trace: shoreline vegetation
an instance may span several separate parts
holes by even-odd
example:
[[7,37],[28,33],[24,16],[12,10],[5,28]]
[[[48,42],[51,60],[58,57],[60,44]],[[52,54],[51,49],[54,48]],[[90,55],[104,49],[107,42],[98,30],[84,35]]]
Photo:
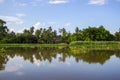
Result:
[[[103,41],[105,41],[105,45],[109,41],[120,41],[120,29],[113,34],[112,33],[111,34],[109,30],[105,29],[105,27],[101,25],[99,26],[89,26],[86,28],[81,29],[80,27],[76,27],[74,31],[73,29],[73,32],[67,31],[67,29],[62,27],[60,29],[56,30],[52,29],[53,25],[51,28],[51,26],[47,28],[42,28],[42,27],[38,29],[35,29],[34,26],[33,26],[28,29],[24,29],[21,33],[13,32],[15,31],[10,31],[6,25],[6,22],[0,19],[0,44],[14,44],[14,46],[18,44],[26,44],[25,46],[27,46],[27,44],[36,44],[39,46],[38,44],[40,44],[46,46],[52,46],[48,44],[54,44],[53,46],[61,45],[66,44],[64,45],[69,44],[73,45],[72,44],[74,43],[75,45],[77,40],[79,44],[85,43],[83,44],[88,44],[89,42],[91,43],[91,41],[95,41],[95,42],[92,42],[92,44],[96,44],[96,41],[100,41],[100,43]],[[83,42],[80,42],[78,41],[82,41]],[[20,45],[23,46],[25,45]],[[61,44],[62,43],[64,44]]]
[[63,46],[67,46],[69,45],[64,43],[58,44],[29,44],[25,43],[27,44],[23,44],[19,43],[21,44],[0,44],[0,47],[32,47],[30,48],[34,47],[32,48],[37,47],[58,47]]
[[73,33],[69,31],[68,31],[64,28],[62,28],[58,30],[53,30],[51,26],[47,28],[42,28],[35,30],[33,26],[28,29],[24,29],[22,33],[15,33],[14,31],[10,31],[6,25],[6,22],[0,19],[0,50],[1,52],[5,52],[5,48],[14,47],[28,47],[32,48],[39,47],[57,47],[61,48],[68,47],[77,48],[75,47],[82,49],[120,49],[120,29],[116,32],[113,34],[109,33],[111,32],[107,30],[102,25],[98,27],[94,27],[88,26],[88,27],[83,29],[79,29],[79,27],[76,27]]
[[1,19],[0,20],[0,51],[5,52],[5,48],[14,47],[28,47],[32,48],[39,47],[57,47],[61,48],[68,47],[77,48],[75,47],[82,49],[120,49],[120,29],[116,32],[113,34],[109,33],[111,32],[107,30],[102,25],[98,27],[94,27],[88,26],[88,28],[80,29],[78,28],[80,27],[76,27],[73,33],[72,33],[68,31],[64,28],[59,29],[57,33],[57,30],[53,30],[51,26],[47,28],[42,28],[35,30],[33,26],[28,29],[24,29],[22,33],[15,33],[14,31],[10,31],[6,25],[6,22]]
[[116,49],[120,49],[120,42],[118,41],[73,41],[75,42],[71,42],[69,45],[69,46],[74,47],[78,47],[82,49],[98,49],[102,50],[106,49],[110,50],[109,49],[111,50]]
[[15,47],[28,47],[32,48],[39,47],[71,47],[75,48],[88,49],[120,49],[120,42],[118,41],[73,41],[75,42],[71,42],[70,44],[63,43],[59,44],[0,44],[0,48],[4,48]]

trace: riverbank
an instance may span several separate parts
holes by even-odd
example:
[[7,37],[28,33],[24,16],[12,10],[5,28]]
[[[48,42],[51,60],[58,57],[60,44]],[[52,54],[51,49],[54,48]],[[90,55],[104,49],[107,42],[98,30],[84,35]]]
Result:
[[120,42],[118,41],[74,41],[76,42],[71,42],[69,45],[69,46],[82,48],[84,49],[88,48],[86,49],[120,49]]
[[70,44],[60,43],[62,44],[0,44],[1,49],[3,47],[34,47],[32,48],[37,47],[78,47],[84,49],[120,49],[120,42],[114,41],[73,41],[75,42],[71,42]]
[[67,44],[61,43],[63,44],[0,44],[0,47],[57,47],[64,46],[68,46],[68,44]]

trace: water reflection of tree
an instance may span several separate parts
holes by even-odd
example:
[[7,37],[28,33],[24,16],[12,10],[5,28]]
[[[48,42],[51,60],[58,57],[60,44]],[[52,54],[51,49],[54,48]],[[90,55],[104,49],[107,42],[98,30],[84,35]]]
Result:
[[14,54],[14,56],[18,56],[23,57],[24,60],[28,60],[33,63],[34,62],[34,58],[41,61],[49,60],[47,61],[51,62],[53,58],[56,58],[58,49],[56,48],[51,48],[47,47],[49,48],[43,47],[45,48],[13,48],[11,49],[10,47],[9,51],[8,49],[10,57],[12,57]]
[[114,54],[111,52],[107,53],[109,52],[105,51],[94,50],[92,51],[87,52],[89,53],[79,54],[80,58],[81,59],[86,62],[91,63],[97,63],[104,64],[105,62],[106,61],[111,58],[109,57]]
[[[70,48],[66,47],[62,48],[56,47],[58,48],[52,47],[53,48],[49,47],[43,47],[37,48],[38,47],[34,48],[7,48],[6,51],[7,49],[7,54],[5,55],[0,54],[0,70],[3,69],[4,69],[4,63],[5,65],[8,60],[7,56],[11,57],[12,58],[16,56],[20,56],[21,57],[25,60],[29,60],[32,63],[34,63],[34,57],[36,60],[43,61],[47,61],[51,62],[55,59],[59,58],[57,59],[59,59],[59,61],[65,62],[67,58],[72,57],[77,61],[75,62],[79,62],[81,60],[88,63],[98,63],[103,64],[108,60],[110,59],[110,56],[115,55],[120,58],[120,51],[118,50],[85,50],[78,48]],[[61,56],[58,58],[57,56],[59,53]]]
[[120,58],[120,50],[116,50],[115,54],[116,56],[116,57]]
[[4,70],[5,68],[5,64],[7,63],[8,59],[5,53],[0,53],[0,70]]
[[74,55],[74,57],[78,63],[80,60],[87,62],[88,63],[98,63],[103,64],[108,60],[109,60],[112,55],[116,55],[116,57],[120,57],[120,50],[104,50],[100,49],[102,50],[88,49],[83,49],[82,47],[82,49],[78,47],[71,47],[70,51],[71,49],[70,53],[71,51],[70,55],[71,53],[73,57]]

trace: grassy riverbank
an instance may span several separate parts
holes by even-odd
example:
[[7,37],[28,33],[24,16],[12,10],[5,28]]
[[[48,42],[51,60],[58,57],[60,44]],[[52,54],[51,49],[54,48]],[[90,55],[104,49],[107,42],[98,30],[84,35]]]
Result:
[[54,47],[67,46],[67,44],[0,44],[0,47]]
[[76,42],[72,42],[69,44],[62,43],[60,44],[0,44],[1,49],[3,47],[64,47],[62,46],[66,47],[65,46],[73,47],[77,47],[85,49],[92,49],[90,48],[97,49],[120,49],[120,42],[112,41],[74,41]]
[[76,42],[72,42],[68,45],[74,47],[86,48],[99,49],[120,49],[120,42],[114,41],[74,41]]

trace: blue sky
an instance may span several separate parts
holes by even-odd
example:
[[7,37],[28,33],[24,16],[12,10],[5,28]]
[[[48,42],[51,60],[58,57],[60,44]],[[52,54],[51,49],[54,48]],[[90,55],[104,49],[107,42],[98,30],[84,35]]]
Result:
[[51,25],[53,29],[57,30],[64,27],[68,31],[69,31],[73,32],[76,26],[77,28],[77,26],[81,29],[85,28],[89,26],[97,26],[104,25],[106,29],[110,31],[112,33],[117,32],[120,27],[120,0],[0,0],[0,19],[2,19],[6,21],[7,23],[7,25],[10,30],[14,30],[16,32],[22,32],[22,30],[30,28],[32,26],[36,27],[34,28],[36,29],[43,28],[47,28]]

